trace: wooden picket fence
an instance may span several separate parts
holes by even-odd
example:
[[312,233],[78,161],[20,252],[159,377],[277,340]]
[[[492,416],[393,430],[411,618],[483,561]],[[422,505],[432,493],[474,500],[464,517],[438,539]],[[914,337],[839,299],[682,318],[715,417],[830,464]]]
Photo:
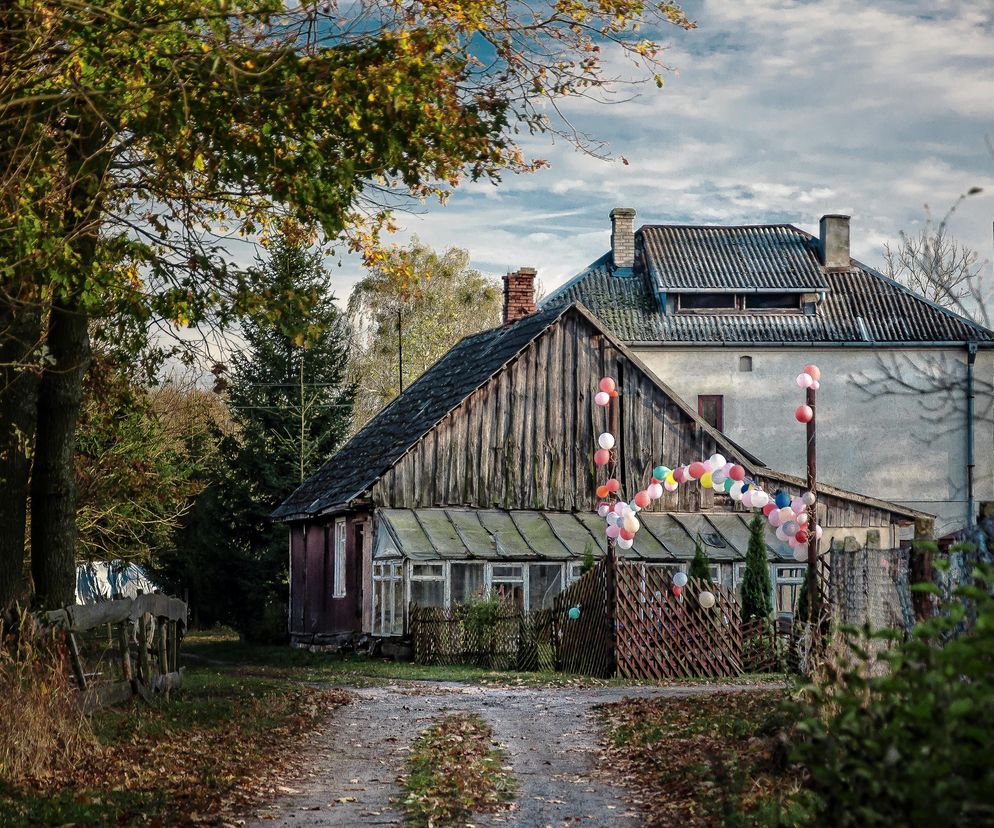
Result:
[[[614,623],[609,596],[611,588],[611,570],[603,560],[556,597],[554,604],[554,632],[555,666],[557,670],[597,677],[611,677],[615,668],[614,645],[612,630]],[[570,619],[569,612],[572,608],[579,612],[579,618]]]
[[90,605],[77,605],[46,613],[46,622],[65,628],[70,662],[80,695],[80,706],[87,713],[105,706],[126,701],[136,695],[148,700],[156,693],[167,694],[181,685],[182,675],[179,665],[180,646],[187,624],[187,606],[183,601],[160,594],[144,594],[132,599],[123,598]]

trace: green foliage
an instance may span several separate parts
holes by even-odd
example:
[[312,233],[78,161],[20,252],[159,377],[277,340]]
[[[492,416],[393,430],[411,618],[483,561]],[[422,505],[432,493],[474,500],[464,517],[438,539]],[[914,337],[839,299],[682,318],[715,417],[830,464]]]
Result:
[[593,541],[587,541],[581,560],[581,575],[585,574],[594,568],[596,564],[594,553]]
[[755,514],[749,525],[750,535],[747,550],[745,571],[741,588],[741,612],[743,620],[754,617],[767,618],[772,614],[772,585],[770,577],[765,538],[766,524],[761,514]]
[[[798,824],[841,826],[972,826],[991,823],[994,818],[994,766],[989,759],[994,727],[994,569],[985,564],[974,570],[974,583],[960,586],[947,614],[919,623],[905,642],[896,631],[845,630],[844,639],[854,658],[828,664],[801,710],[800,739],[794,755],[810,773],[810,798],[801,803],[809,813]],[[893,648],[880,653],[876,670],[873,653],[888,641]],[[969,626],[965,634],[953,635],[964,621]]]
[[277,322],[255,321],[243,327],[245,347],[234,355],[228,396],[233,422],[230,434],[217,434],[220,446],[216,471],[195,506],[173,554],[164,563],[163,570],[174,588],[187,587],[200,624],[229,623],[254,641],[278,640],[285,635],[288,574],[285,526],[271,522],[268,515],[301,481],[332,455],[347,433],[351,419],[352,390],[346,380],[348,329],[330,291],[320,255],[306,248],[304,240],[289,233],[274,238],[268,259],[260,263],[259,278],[281,295],[286,309]]
[[703,583],[711,583],[711,573],[708,559],[704,551],[700,536],[698,535],[695,541],[695,554],[690,565],[688,574],[690,578],[698,579]]
[[798,597],[794,615],[795,621],[802,622],[808,622],[810,617],[809,592],[809,582],[805,572],[805,577],[798,593]]
[[408,248],[394,251],[373,263],[368,275],[355,286],[349,300],[349,315],[357,334],[351,369],[358,387],[356,426],[362,425],[401,391],[400,361],[403,357],[403,387],[407,387],[463,337],[497,325],[500,321],[501,289],[496,281],[469,267],[469,253],[453,247],[440,254],[415,239]]

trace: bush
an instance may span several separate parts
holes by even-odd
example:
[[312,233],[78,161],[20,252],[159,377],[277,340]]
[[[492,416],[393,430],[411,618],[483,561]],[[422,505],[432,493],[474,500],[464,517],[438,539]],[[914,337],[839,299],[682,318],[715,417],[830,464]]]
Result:
[[0,619],[0,764],[0,781],[13,784],[54,774],[77,767],[97,748],[89,722],[78,707],[76,690],[70,681],[63,634],[57,631],[42,629],[30,614],[15,611]]
[[698,535],[695,544],[695,554],[690,565],[688,574],[690,578],[696,578],[704,584],[711,583],[711,574],[707,556],[704,552],[700,536]]
[[[847,826],[973,826],[994,824],[994,764],[990,760],[990,746],[994,740],[994,581],[994,568],[984,564],[974,570],[975,583],[959,587],[947,615],[918,623],[909,639],[901,642],[899,632],[846,631],[843,637],[854,658],[824,665],[824,674],[801,707],[798,728],[801,738],[793,753],[809,773],[809,798],[796,824]],[[967,632],[950,638],[950,633],[966,621]],[[878,652],[884,642],[898,642],[891,649]]]
[[761,514],[755,514],[749,526],[750,536],[747,550],[745,571],[741,589],[741,617],[745,620],[754,617],[769,618],[772,613],[772,585],[770,577],[765,538],[766,522]]

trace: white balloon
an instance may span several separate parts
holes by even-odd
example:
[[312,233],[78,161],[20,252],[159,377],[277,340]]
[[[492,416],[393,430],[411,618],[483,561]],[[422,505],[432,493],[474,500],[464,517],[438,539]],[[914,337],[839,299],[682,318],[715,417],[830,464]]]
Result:
[[735,501],[741,501],[742,497],[742,493],[743,485],[741,481],[734,483],[729,492],[730,497]]
[[701,606],[706,609],[710,609],[715,605],[716,599],[712,592],[704,590],[698,596],[698,600]]
[[792,509],[785,507],[779,510],[780,521],[781,525],[794,520],[796,516]]
[[716,453],[709,458],[709,465],[712,472],[722,468],[725,464],[726,460],[724,456],[719,453]]
[[619,548],[627,550],[633,546],[633,540],[628,539],[621,537],[619,537],[616,542]]
[[607,523],[610,525],[618,526],[620,522],[621,518],[616,514],[614,512],[610,512],[606,517]]
[[778,526],[776,530],[776,536],[779,540],[783,542],[787,542],[788,538],[784,531],[782,526]]
[[815,529],[815,536],[816,540],[820,540],[823,534],[823,530],[821,526],[816,524]]
[[806,506],[810,506],[815,503],[816,497],[813,492],[807,491],[802,496],[802,500]]
[[752,504],[754,508],[761,509],[765,507],[769,502],[769,497],[763,490],[756,490],[752,496]]
[[615,514],[620,516],[623,515],[628,504],[620,500],[615,503],[613,510]]
[[663,486],[666,491],[671,492],[676,491],[679,485],[675,481],[671,483],[669,482],[664,482]]
[[814,381],[810,375],[806,373],[800,373],[796,378],[796,382],[798,386],[804,389],[811,387]]
[[602,503],[597,507],[597,512],[600,517],[605,518],[610,513],[611,509],[610,505],[606,503]]
[[686,573],[681,571],[679,571],[674,574],[673,579],[674,586],[685,587],[688,581],[688,577]]
[[807,561],[808,556],[807,547],[803,546],[797,546],[794,551],[794,559],[799,562],[803,562]]
[[613,449],[615,445],[615,437],[610,433],[606,432],[599,435],[598,442],[600,448],[607,450]]
[[623,527],[630,532],[634,533],[638,531],[640,527],[640,523],[634,515],[628,515],[623,520]]
[[651,499],[656,500],[663,496],[663,486],[658,483],[653,483],[645,490]]

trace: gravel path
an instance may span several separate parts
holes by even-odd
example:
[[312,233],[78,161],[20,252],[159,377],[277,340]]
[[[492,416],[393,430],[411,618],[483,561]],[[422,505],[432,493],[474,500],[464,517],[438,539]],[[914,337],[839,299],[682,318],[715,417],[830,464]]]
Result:
[[517,688],[414,682],[383,687],[355,689],[358,701],[337,711],[325,730],[311,746],[310,772],[283,791],[285,796],[247,821],[248,826],[369,826],[402,824],[402,815],[392,802],[398,793],[396,778],[401,771],[412,739],[436,717],[450,711],[477,712],[492,726],[496,739],[506,747],[519,791],[512,810],[477,818],[476,826],[517,826],[521,828],[561,828],[565,826],[639,826],[638,814],[623,801],[623,791],[595,774],[597,729],[593,706],[633,696],[674,697],[706,692],[760,689],[758,685],[706,685],[667,687],[549,688]]

